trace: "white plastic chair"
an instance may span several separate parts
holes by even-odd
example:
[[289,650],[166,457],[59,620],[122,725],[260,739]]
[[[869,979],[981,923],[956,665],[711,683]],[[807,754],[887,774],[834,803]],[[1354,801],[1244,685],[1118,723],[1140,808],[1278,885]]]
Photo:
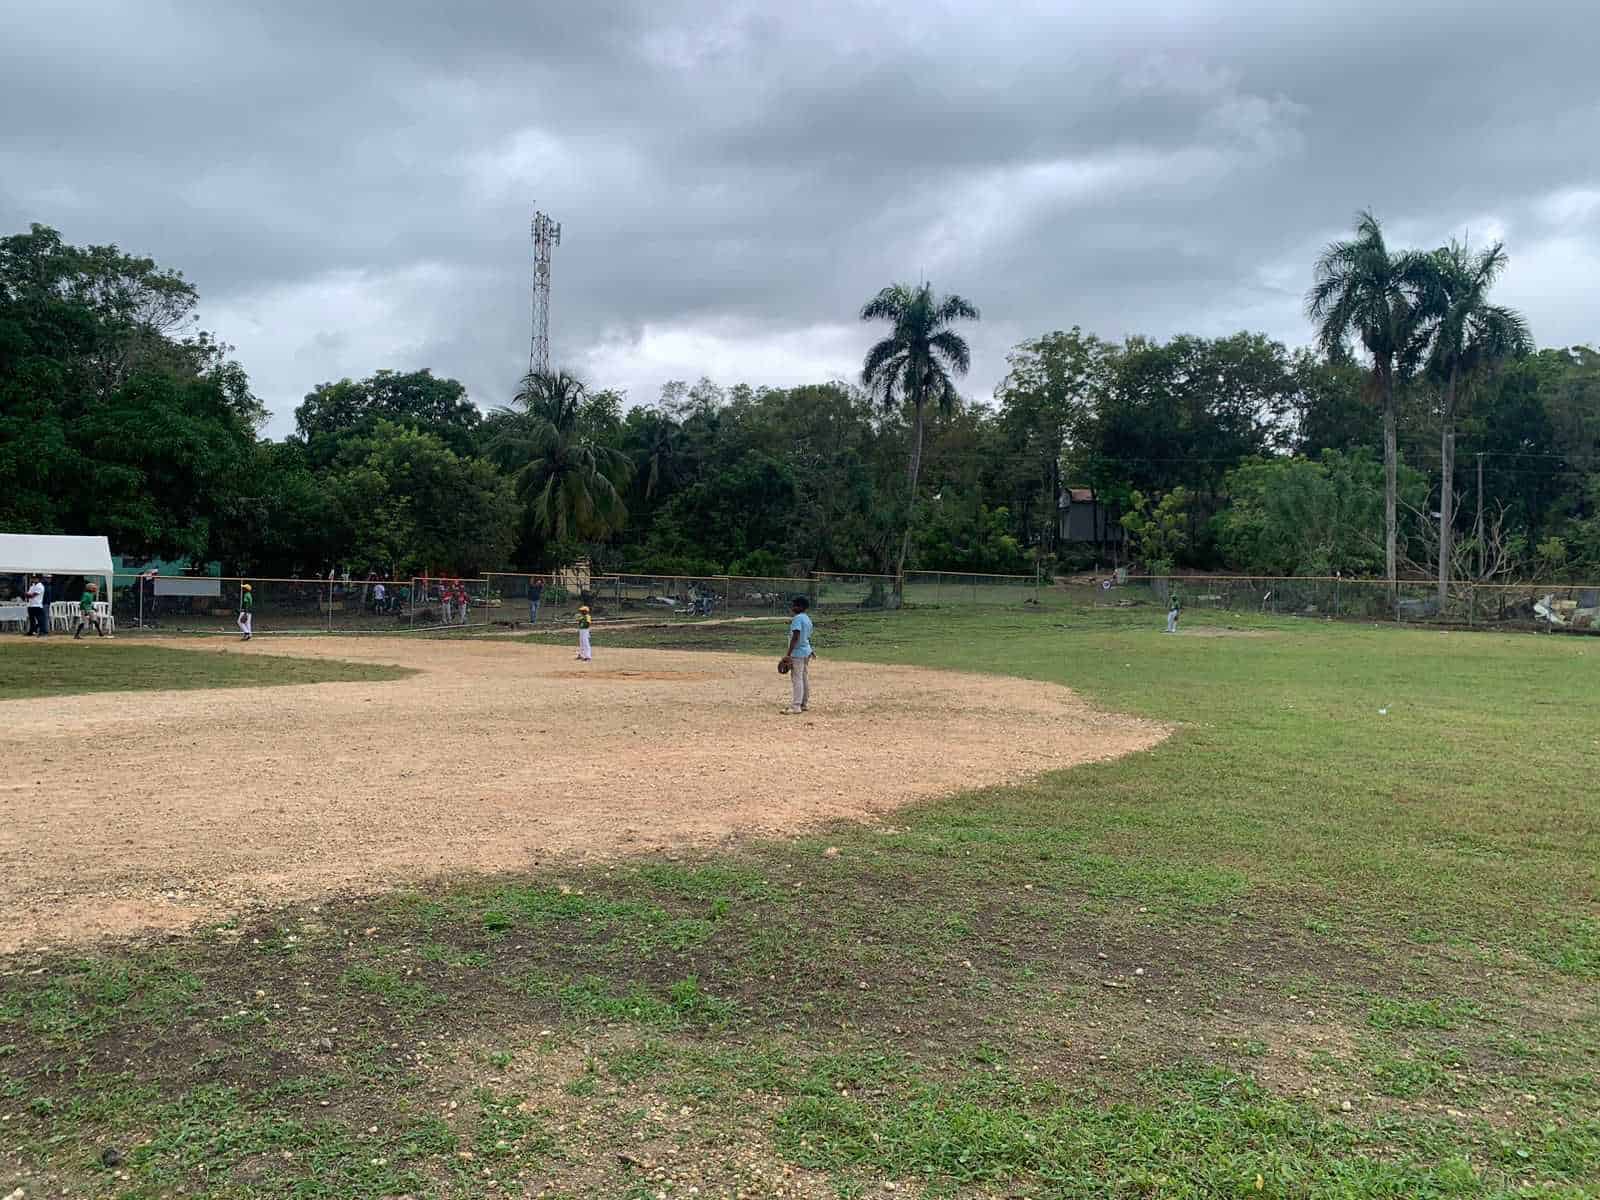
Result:
[[52,632],[63,631],[70,631],[74,626],[78,612],[78,604],[68,601],[60,601],[49,604],[48,617],[49,627]]
[[108,634],[114,633],[114,618],[111,612],[111,606],[109,602],[95,602],[93,607],[102,629]]

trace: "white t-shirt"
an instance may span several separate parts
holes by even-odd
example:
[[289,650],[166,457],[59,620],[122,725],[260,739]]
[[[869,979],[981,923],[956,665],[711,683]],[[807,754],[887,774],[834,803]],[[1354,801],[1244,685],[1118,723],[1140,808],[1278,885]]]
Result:
[[27,590],[27,607],[44,607],[44,600],[45,590],[42,582],[34,582]]

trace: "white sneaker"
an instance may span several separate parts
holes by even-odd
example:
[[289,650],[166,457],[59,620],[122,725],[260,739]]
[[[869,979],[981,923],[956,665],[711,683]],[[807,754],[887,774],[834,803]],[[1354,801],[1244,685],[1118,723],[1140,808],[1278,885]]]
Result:
[[790,706],[780,710],[780,715],[801,715],[804,710],[793,706]]

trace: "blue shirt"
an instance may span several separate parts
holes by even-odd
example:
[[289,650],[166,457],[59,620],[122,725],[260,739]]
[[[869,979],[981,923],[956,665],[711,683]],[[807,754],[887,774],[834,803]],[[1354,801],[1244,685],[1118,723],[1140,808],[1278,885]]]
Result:
[[810,616],[803,612],[795,615],[789,628],[791,634],[798,632],[800,636],[792,652],[793,657],[812,657],[811,635],[813,626]]

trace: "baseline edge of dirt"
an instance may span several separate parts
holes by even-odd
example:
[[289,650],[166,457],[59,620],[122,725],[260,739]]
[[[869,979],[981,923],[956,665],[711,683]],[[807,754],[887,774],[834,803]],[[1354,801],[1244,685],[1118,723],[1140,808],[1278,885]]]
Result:
[[378,890],[439,875],[517,870],[556,858],[614,857],[673,847],[710,846],[732,837],[783,836],[841,819],[869,820],[908,803],[1146,749],[1167,735],[1161,724],[1099,711],[1064,687],[1004,677],[820,660],[813,677],[814,709],[801,717],[779,715],[786,688],[766,659],[719,653],[601,649],[593,667],[577,667],[566,648],[496,642],[328,637],[249,643],[162,641],[201,653],[267,654],[396,663],[420,672],[396,681],[104,694],[0,703],[0,754],[10,767],[12,801],[0,831],[0,953],[185,927],[247,909],[355,889]]

